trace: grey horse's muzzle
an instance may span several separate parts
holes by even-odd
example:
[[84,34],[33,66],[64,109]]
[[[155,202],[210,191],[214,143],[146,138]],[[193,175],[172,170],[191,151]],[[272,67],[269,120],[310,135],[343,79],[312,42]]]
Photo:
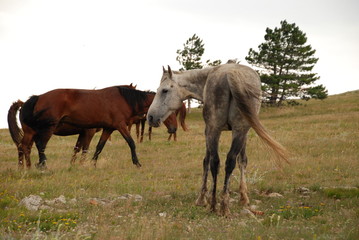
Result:
[[161,123],[160,119],[158,118],[154,118],[153,115],[148,115],[147,118],[147,120],[150,126],[153,127],[159,127]]

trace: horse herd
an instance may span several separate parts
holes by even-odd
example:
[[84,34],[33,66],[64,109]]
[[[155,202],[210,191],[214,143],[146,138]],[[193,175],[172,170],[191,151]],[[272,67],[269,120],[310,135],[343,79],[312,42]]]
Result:
[[[210,205],[210,211],[216,211],[217,202],[216,198],[217,180],[220,159],[218,153],[218,147],[221,131],[228,130],[232,131],[232,143],[225,164],[225,178],[220,205],[220,215],[230,216],[229,205],[229,180],[237,161],[240,168],[241,175],[239,189],[241,201],[245,206],[249,206],[249,200],[245,174],[247,165],[246,146],[247,133],[251,127],[263,141],[267,145],[272,149],[278,161],[288,162],[288,156],[285,148],[271,137],[259,120],[258,115],[260,106],[261,94],[260,78],[254,69],[229,61],[225,64],[213,67],[178,72],[163,68],[163,75],[156,93],[137,90],[133,85],[115,86],[98,90],[56,89],[40,95],[30,97],[26,102],[18,101],[12,104],[8,113],[8,122],[10,134],[18,149],[18,165],[23,168],[25,158],[27,168],[31,166],[30,153],[34,141],[40,158],[37,167],[42,168],[46,167],[46,159],[45,150],[50,137],[54,134],[62,136],[79,134],[71,162],[75,161],[77,153],[82,149],[84,155],[94,134],[102,129],[102,133],[96,148],[93,158],[95,163],[106,142],[114,130],[118,130],[124,138],[131,150],[132,161],[134,165],[141,167],[137,157],[135,143],[130,134],[131,124],[143,125],[147,119],[150,127],[158,127],[163,121],[171,134],[175,134],[177,126],[176,116],[180,112],[182,128],[186,130],[184,122],[185,107],[183,101],[190,98],[194,98],[203,102],[203,117],[205,122],[206,154],[203,163],[203,174],[202,185],[196,205]],[[207,179],[209,169],[212,175],[212,188],[210,194],[207,193]],[[16,113],[20,111],[19,117],[22,129],[17,124]],[[137,134],[139,142],[143,137],[143,126],[141,137]]]
[[[52,134],[60,136],[79,135],[74,149],[74,153],[71,159],[72,164],[75,162],[77,153],[82,150],[81,162],[84,161],[91,141],[96,132],[103,131],[93,157],[94,163],[96,166],[96,161],[111,133],[116,129],[120,132],[127,142],[131,149],[133,164],[140,166],[136,156],[135,145],[130,134],[131,126],[136,123],[136,133],[138,142],[142,142],[143,138],[146,116],[149,106],[152,103],[155,93],[136,90],[134,86],[131,84],[95,90],[57,89],[38,96],[33,96],[25,103],[19,100],[12,104],[8,112],[8,125],[11,136],[18,149],[19,157],[18,162],[19,168],[23,167],[25,158],[27,168],[31,167],[30,155],[32,146],[34,141],[39,153],[39,162],[36,166],[40,168],[46,168],[46,160],[45,149],[48,141]],[[176,142],[177,120],[177,115],[179,114],[179,120],[184,131],[188,130],[185,123],[186,109],[183,103],[181,107],[171,114],[164,122],[168,130],[169,136],[168,141],[173,136]],[[18,126],[16,116],[20,109],[20,121],[22,129]],[[151,139],[152,127],[149,127],[149,138]],[[106,107],[109,103],[113,103],[112,107]],[[141,124],[141,136],[138,130]]]

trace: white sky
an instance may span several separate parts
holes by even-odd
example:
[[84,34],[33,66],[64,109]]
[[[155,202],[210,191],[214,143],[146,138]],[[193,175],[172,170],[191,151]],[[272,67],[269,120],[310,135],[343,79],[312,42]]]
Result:
[[205,47],[203,61],[220,59],[223,63],[229,59],[236,58],[246,65],[245,57],[251,47],[255,49],[264,41],[265,29],[279,27],[280,21],[285,19],[290,23],[296,23],[302,31],[307,34],[308,42],[317,51],[316,56],[319,60],[313,71],[321,77],[319,83],[327,87],[330,95],[359,89],[359,80],[356,73],[359,68],[359,0],[254,0],[250,1],[228,0],[144,0],[130,1],[52,0],[0,0],[0,128],[7,128],[7,112],[12,102],[20,99],[24,101],[33,94],[40,94],[56,88],[76,88],[91,89],[133,83],[141,90],[156,90],[162,74],[162,66],[170,65],[174,70],[180,67],[176,60],[176,49],[182,49],[184,42],[195,33],[203,40]]

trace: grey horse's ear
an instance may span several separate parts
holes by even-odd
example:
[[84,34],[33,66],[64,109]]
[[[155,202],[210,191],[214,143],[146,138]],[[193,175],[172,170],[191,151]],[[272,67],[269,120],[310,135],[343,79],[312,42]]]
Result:
[[169,77],[172,78],[172,71],[169,65],[168,64],[168,69]]
[[166,73],[166,70],[163,65],[163,73]]

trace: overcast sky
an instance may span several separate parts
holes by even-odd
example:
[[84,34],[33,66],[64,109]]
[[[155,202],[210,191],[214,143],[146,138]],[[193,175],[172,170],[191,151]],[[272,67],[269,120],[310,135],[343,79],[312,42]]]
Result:
[[136,1],[46,0],[0,0],[0,77],[1,81],[0,96],[0,128],[7,128],[7,112],[12,102],[20,99],[24,101],[33,94],[40,94],[56,88],[70,88],[97,89],[109,86],[133,83],[141,90],[157,90],[162,73],[162,66],[170,65],[174,70],[180,67],[176,60],[176,50],[181,49],[188,38],[197,33],[206,46],[203,61],[220,59],[224,63],[229,59],[238,58],[243,64],[247,64],[244,59],[250,47],[256,49],[264,40],[265,29],[279,27],[282,19],[295,24],[307,35],[308,43],[317,51],[315,55],[319,60],[313,71],[321,77],[318,83],[326,86],[330,95],[359,89],[357,73],[359,66],[359,0],[254,0],[250,1],[230,0],[140,0]]

